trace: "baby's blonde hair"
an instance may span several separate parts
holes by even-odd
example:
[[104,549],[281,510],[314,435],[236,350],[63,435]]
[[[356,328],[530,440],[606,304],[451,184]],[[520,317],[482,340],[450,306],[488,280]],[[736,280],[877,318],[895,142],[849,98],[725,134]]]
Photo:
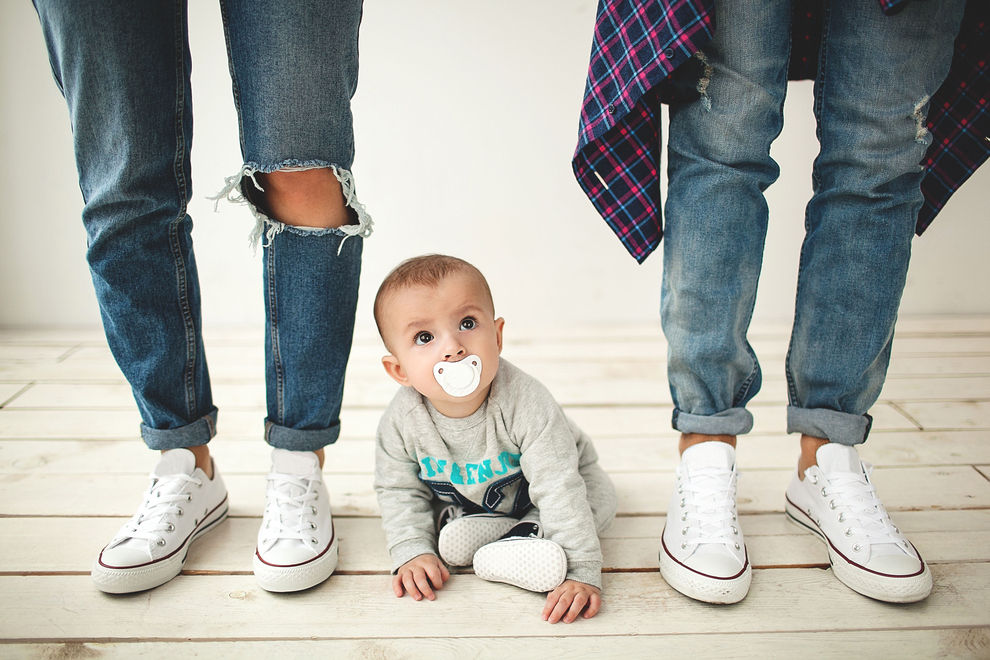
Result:
[[381,318],[385,300],[388,295],[412,286],[436,287],[447,277],[454,273],[464,272],[476,278],[483,288],[493,311],[494,305],[490,288],[483,274],[474,266],[461,258],[437,254],[429,254],[407,259],[394,268],[385,278],[379,288],[374,303],[374,317],[380,336],[386,341],[382,329]]

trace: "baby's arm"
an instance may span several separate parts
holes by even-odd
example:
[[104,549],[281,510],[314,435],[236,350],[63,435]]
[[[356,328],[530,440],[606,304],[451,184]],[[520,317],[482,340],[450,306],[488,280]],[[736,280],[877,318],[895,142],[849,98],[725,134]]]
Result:
[[562,620],[566,623],[572,623],[582,612],[585,619],[595,616],[601,608],[601,592],[597,587],[571,579],[565,581],[548,594],[546,603],[542,613],[543,619],[551,624]]
[[398,570],[392,581],[393,589],[397,597],[402,597],[406,592],[417,602],[425,596],[428,600],[435,600],[435,595],[433,589],[439,590],[450,576],[448,569],[435,554],[422,554],[403,564]]
[[401,433],[387,413],[379,426],[377,438],[375,474],[375,488],[378,498],[387,545],[394,572],[412,560],[424,554],[436,554],[435,528],[431,503],[433,493],[419,478],[419,466],[414,456],[410,455],[402,441]]

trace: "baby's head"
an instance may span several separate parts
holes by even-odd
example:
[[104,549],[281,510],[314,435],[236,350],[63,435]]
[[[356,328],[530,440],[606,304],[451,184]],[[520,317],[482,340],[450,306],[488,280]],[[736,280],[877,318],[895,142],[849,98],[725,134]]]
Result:
[[486,280],[477,268],[458,258],[441,255],[425,255],[402,262],[384,280],[375,298],[374,313],[379,332],[389,354],[382,358],[386,372],[401,385],[413,387],[430,401],[441,413],[450,417],[464,417],[476,411],[486,399],[497,370],[502,344],[503,319],[495,317],[493,300]]

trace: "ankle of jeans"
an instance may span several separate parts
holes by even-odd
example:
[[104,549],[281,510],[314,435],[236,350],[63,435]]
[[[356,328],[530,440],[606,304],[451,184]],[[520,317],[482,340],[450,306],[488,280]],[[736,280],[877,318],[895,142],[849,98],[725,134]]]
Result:
[[149,449],[163,451],[179,448],[184,448],[205,445],[216,435],[217,408],[213,407],[207,414],[191,423],[173,429],[156,429],[141,423],[141,436]]
[[729,435],[736,436],[751,432],[753,425],[753,418],[751,413],[744,408],[731,408],[709,415],[690,414],[675,408],[673,412],[672,421],[673,428],[683,433],[693,433],[709,435]]
[[293,451],[310,451],[315,452],[334,442],[338,439],[340,431],[340,423],[338,422],[328,428],[322,429],[301,430],[279,425],[266,418],[265,423],[265,440],[271,447]]
[[787,433],[798,433],[818,438],[824,438],[832,442],[851,446],[863,443],[867,438],[872,425],[872,417],[867,414],[860,415],[825,409],[816,409],[787,406]]

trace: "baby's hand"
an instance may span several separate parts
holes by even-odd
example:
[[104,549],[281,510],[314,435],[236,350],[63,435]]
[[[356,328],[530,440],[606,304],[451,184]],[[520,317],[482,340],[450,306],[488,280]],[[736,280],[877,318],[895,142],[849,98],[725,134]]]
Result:
[[602,602],[599,588],[574,580],[566,580],[548,594],[546,603],[542,613],[543,619],[552,623],[562,620],[566,623],[572,623],[584,609],[584,618],[591,618],[600,610]]
[[449,579],[450,574],[447,568],[435,554],[422,554],[403,564],[398,570],[392,581],[393,589],[397,597],[402,597],[406,592],[416,601],[421,600],[424,596],[431,601],[435,599],[434,589],[440,589],[445,581]]

